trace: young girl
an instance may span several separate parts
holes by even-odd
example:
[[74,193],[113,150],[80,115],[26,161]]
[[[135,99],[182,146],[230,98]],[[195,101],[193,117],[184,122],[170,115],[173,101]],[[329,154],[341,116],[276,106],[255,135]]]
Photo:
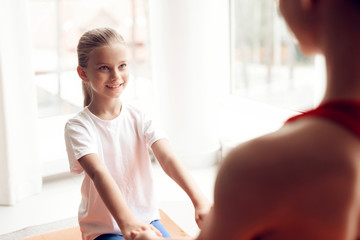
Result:
[[[327,69],[327,86],[325,95],[320,105],[312,110],[290,119],[277,131],[240,145],[227,156],[218,174],[215,186],[214,206],[199,236],[198,240],[334,240],[351,240],[360,239],[360,26],[360,0],[279,0],[280,9],[289,27],[298,39],[302,51],[307,54],[321,53],[325,56]],[[151,232],[136,232],[137,240],[156,238]]]
[[80,39],[77,49],[79,65],[76,70],[82,80],[84,96],[84,109],[66,123],[65,130],[65,138],[71,172],[78,174],[85,171],[85,175],[81,190],[82,200],[79,209],[79,222],[83,238],[87,240],[122,239],[130,240],[133,236],[131,232],[149,230],[160,236],[171,237],[159,220],[159,213],[157,203],[154,197],[154,185],[152,177],[151,164],[147,147],[150,146],[164,171],[186,192],[194,204],[196,221],[200,228],[203,219],[210,209],[210,205],[208,201],[201,193],[189,174],[184,169],[176,158],[163,134],[147,115],[130,105],[122,102],[119,98],[126,87],[129,79],[128,64],[128,49],[122,37],[114,29],[104,28],[87,31]]

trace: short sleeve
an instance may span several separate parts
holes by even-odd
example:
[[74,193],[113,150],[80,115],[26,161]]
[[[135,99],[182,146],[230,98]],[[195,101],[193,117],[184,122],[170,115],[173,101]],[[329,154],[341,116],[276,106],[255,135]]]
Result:
[[80,174],[83,170],[83,169],[78,161],[81,157],[91,153],[97,153],[95,145],[93,139],[94,139],[89,129],[83,124],[74,120],[70,120],[66,123],[65,127],[64,138],[65,136],[66,151],[67,151],[70,168],[70,172],[76,174]]
[[149,114],[143,113],[143,129],[145,137],[145,140],[148,146],[150,146],[158,140],[161,139],[165,138],[166,139],[168,138],[164,131],[162,130],[158,124],[158,122],[152,118]]

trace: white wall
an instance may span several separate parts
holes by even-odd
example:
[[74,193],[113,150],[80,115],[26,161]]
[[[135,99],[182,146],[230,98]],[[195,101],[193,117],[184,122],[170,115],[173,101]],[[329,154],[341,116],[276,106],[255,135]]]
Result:
[[5,205],[11,205],[30,195],[40,192],[41,188],[41,180],[40,163],[37,157],[36,132],[36,123],[37,119],[35,87],[31,62],[31,39],[29,29],[27,25],[27,0],[13,0],[11,1],[2,1],[0,11],[0,29],[1,33],[0,44],[0,167],[0,204]]

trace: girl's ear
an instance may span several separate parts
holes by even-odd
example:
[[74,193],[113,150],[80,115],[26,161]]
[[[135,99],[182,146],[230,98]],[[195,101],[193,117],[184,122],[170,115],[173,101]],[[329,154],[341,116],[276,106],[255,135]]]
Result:
[[79,66],[78,65],[77,70],[78,74],[81,79],[85,82],[89,82],[88,78],[87,77],[86,73],[83,67]]

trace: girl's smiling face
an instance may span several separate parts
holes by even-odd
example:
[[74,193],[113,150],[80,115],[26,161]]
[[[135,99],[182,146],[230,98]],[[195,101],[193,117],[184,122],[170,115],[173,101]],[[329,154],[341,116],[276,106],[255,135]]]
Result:
[[128,82],[129,77],[128,66],[128,48],[124,45],[120,43],[114,43],[106,46],[96,48],[89,53],[89,59],[87,67],[84,70],[87,77],[83,80],[89,84],[91,88],[93,94],[93,98],[99,99],[104,98],[119,98],[121,94],[125,88]]

